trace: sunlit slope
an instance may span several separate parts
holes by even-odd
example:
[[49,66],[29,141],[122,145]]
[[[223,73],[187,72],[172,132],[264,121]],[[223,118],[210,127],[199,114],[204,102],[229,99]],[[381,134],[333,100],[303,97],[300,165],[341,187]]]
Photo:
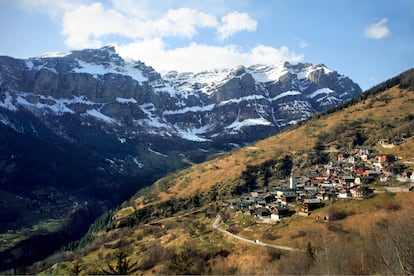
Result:
[[[347,107],[340,107],[335,110],[316,115],[296,127],[247,147],[237,150],[204,163],[196,165],[168,176],[159,180],[151,187],[140,194],[135,200],[136,208],[157,203],[173,198],[182,198],[207,191],[217,184],[224,191],[230,191],[240,183],[243,174],[250,166],[259,166],[267,162],[278,162],[285,156],[292,156],[295,170],[305,169],[311,164],[318,161],[318,152],[324,151],[334,153],[337,149],[352,150],[357,146],[376,146],[379,151],[389,152],[389,150],[377,146],[380,138],[392,140],[396,136],[402,134],[410,136],[414,133],[414,94],[412,87],[400,88],[402,80],[392,82],[387,82],[366,92]],[[394,147],[391,151],[402,157],[402,161],[413,161],[414,154],[412,138],[401,145]],[[396,84],[391,87],[387,88],[390,84]]]

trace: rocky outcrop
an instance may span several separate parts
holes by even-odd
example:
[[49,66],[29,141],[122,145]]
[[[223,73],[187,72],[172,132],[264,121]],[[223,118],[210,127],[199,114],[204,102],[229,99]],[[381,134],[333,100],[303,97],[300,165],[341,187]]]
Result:
[[127,62],[118,55],[113,47],[75,51],[61,57],[34,58],[23,60],[0,56],[0,77],[2,88],[0,106],[14,110],[22,109],[30,110],[47,121],[49,116],[71,115],[91,124],[97,124],[119,135],[137,135],[150,138],[155,136],[168,140],[172,138],[201,142],[226,140],[234,138],[240,142],[249,142],[265,137],[259,132],[249,131],[249,137],[243,136],[246,141],[239,141],[238,136],[249,128],[267,127],[271,133],[275,133],[287,126],[308,117],[313,113],[322,111],[339,104],[359,94],[362,90],[348,78],[340,75],[321,64],[314,66],[308,63],[291,64],[261,65],[203,72],[197,74],[172,72],[168,73],[163,77],[152,68],[141,62]]
[[16,195],[31,199],[35,191],[43,189],[57,191],[64,199],[77,198],[76,202],[103,204],[108,208],[115,206],[128,198],[141,188],[170,172],[175,171],[191,163],[204,161],[208,157],[274,134],[290,125],[307,118],[314,113],[321,111],[345,101],[360,93],[361,89],[349,79],[322,65],[281,63],[272,65],[241,66],[234,69],[224,69],[193,73],[170,72],[162,76],[153,69],[141,62],[126,62],[111,47],[70,52],[58,57],[44,57],[24,59],[0,56],[0,189]]

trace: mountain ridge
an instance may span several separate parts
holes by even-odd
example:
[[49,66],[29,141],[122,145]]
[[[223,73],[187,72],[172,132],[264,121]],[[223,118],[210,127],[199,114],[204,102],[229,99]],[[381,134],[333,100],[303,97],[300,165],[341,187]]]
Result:
[[[411,69],[366,91],[354,100],[345,104],[315,115],[307,120],[276,135],[257,142],[241,149],[236,149],[225,156],[196,165],[159,180],[151,187],[159,191],[155,193],[160,198],[174,196],[187,196],[186,190],[194,192],[204,190],[202,183],[211,183],[206,186],[208,190],[215,183],[221,183],[236,171],[239,177],[244,170],[248,170],[249,166],[261,166],[273,158],[282,158],[286,155],[298,155],[295,171],[310,164],[306,162],[299,162],[301,158],[320,158],[316,156],[325,149],[330,147],[339,148],[348,147],[354,143],[362,145],[376,146],[381,139],[391,140],[402,132],[410,137],[414,132],[413,112],[410,108],[412,104],[414,76],[414,69]],[[154,202],[141,197],[136,200],[137,206],[146,206],[145,202],[150,203]],[[382,131],[375,124],[386,126]],[[405,159],[411,162],[410,158],[405,153]],[[372,127],[378,131],[370,133]],[[391,103],[393,101],[398,108],[394,107]],[[335,116],[341,117],[334,119],[328,119]],[[386,112],[389,117],[382,117]],[[353,140],[360,137],[361,141]],[[392,111],[387,107],[393,107]],[[314,123],[318,120],[322,122]]]
[[[23,133],[52,146],[60,143],[51,143],[56,137],[74,151],[83,151],[98,158],[97,162],[87,162],[82,166],[103,175],[126,178],[131,177],[156,180],[152,177],[205,160],[207,156],[239,147],[274,134],[289,126],[305,119],[311,115],[348,100],[361,92],[357,84],[322,65],[280,63],[276,65],[260,65],[194,73],[171,72],[163,76],[150,67],[139,61],[126,61],[118,55],[113,47],[104,47],[100,49],[85,49],[59,55],[26,59],[16,59],[4,56],[0,57],[0,121],[3,127],[12,129],[16,134]],[[25,161],[18,158],[12,159],[10,155],[5,157],[5,168],[11,164],[18,170],[24,171]],[[17,179],[13,169],[4,174],[2,183],[13,186],[9,179]],[[66,180],[52,171],[46,171],[47,179],[56,179],[55,183]],[[46,167],[56,167],[55,161],[45,159]],[[30,149],[22,149],[20,156],[30,155]],[[33,186],[41,186],[51,181],[42,182],[34,181]],[[110,180],[112,186],[116,180]]]
[[[7,231],[10,225],[19,230],[12,235],[20,236],[19,232],[51,217],[61,219],[64,212],[71,212],[80,208],[108,209],[118,205],[137,191],[169,173],[272,135],[318,112],[348,100],[361,92],[359,86],[346,77],[321,65],[283,63],[274,65],[259,65],[196,73],[169,73],[163,76],[152,68],[139,61],[127,61],[121,58],[111,46],[98,49],[86,49],[58,55],[24,59],[0,56],[0,129],[0,139],[5,142],[0,147],[0,199],[11,207],[9,194],[14,195],[13,208],[3,209],[0,215],[4,220],[3,231]],[[5,246],[15,246],[11,238]]]
[[[411,248],[401,256],[389,251],[386,236],[395,233],[413,241],[409,231],[384,231],[384,229],[412,229],[413,193],[376,193],[362,200],[344,200],[326,201],[327,207],[316,210],[309,216],[296,216],[284,219],[278,224],[259,223],[253,216],[231,210],[232,202],[244,192],[249,192],[267,185],[288,185],[287,177],[293,173],[297,176],[313,167],[314,172],[324,171],[324,164],[331,168],[339,153],[351,153],[373,147],[381,157],[394,155],[413,172],[414,94],[412,89],[414,70],[410,70],[366,92],[350,103],[316,115],[300,124],[271,137],[212,160],[181,170],[159,180],[151,186],[140,191],[112,214],[112,220],[107,222],[90,245],[70,256],[60,255],[62,261],[46,272],[66,271],[73,262],[80,262],[86,274],[97,270],[105,264],[101,256],[105,256],[106,262],[113,262],[112,250],[131,252],[129,260],[138,263],[142,273],[173,273],[175,256],[179,255],[198,263],[191,268],[200,273],[225,271],[232,274],[272,273],[291,274],[312,272],[318,274],[327,271],[326,267],[337,274],[358,271],[376,273],[383,269],[413,271],[410,265]],[[232,233],[249,239],[255,245],[247,245],[226,237],[211,229],[217,213],[228,222],[220,227]],[[296,254],[259,248],[261,243],[267,243],[304,249]],[[355,262],[355,248],[361,253],[358,259],[364,259],[363,263],[341,267],[338,263]],[[370,188],[381,190],[385,184],[399,186],[397,182],[383,183],[378,182],[370,183]],[[386,264],[379,262],[372,256],[389,253]],[[383,147],[381,143],[384,139],[394,142],[394,148]],[[401,133],[405,135],[404,142],[396,142]],[[239,259],[244,259],[235,266],[229,265]],[[344,166],[364,166],[354,162]],[[332,214],[341,214],[342,218],[334,219]],[[299,213],[300,206],[292,207]],[[375,240],[381,232],[386,234]],[[228,267],[219,264],[230,262]]]
[[[90,49],[71,52],[64,56],[19,60],[3,57],[0,64],[3,64],[1,81],[3,85],[1,106],[15,111],[18,106],[50,112],[57,115],[65,113],[81,115],[115,125],[127,124],[129,129],[143,133],[142,129],[150,129],[159,136],[175,136],[192,141],[204,142],[233,136],[242,132],[242,128],[266,126],[279,130],[288,125],[304,119],[310,115],[345,101],[360,93],[361,89],[348,78],[338,74],[323,65],[300,64],[294,65],[285,63],[272,66],[256,65],[248,67],[240,66],[234,69],[226,69],[196,73],[185,73],[169,72],[163,76],[141,62],[125,62],[111,46],[98,49]],[[238,111],[233,108],[234,103],[240,107]],[[256,140],[259,136],[248,140]],[[16,79],[19,74],[23,77]],[[133,120],[126,119],[133,116]]]

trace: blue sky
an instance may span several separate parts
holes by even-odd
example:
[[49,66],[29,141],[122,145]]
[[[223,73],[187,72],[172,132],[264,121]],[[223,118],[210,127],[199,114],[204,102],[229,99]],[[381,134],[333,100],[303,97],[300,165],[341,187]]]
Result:
[[110,44],[124,57],[142,61],[161,72],[172,70],[194,72],[209,69],[262,63],[270,64],[282,61],[323,63],[331,69],[348,76],[366,89],[414,66],[414,0],[234,0],[140,0],[111,0],[101,1],[79,0],[0,0],[0,31],[1,35],[0,54],[22,58],[39,56],[47,52],[65,52],[76,49],[95,48]]

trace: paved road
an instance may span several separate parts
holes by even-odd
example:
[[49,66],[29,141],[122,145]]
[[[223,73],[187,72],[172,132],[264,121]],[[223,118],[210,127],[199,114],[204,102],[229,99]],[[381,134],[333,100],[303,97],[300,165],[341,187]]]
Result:
[[234,234],[219,227],[218,224],[219,224],[221,219],[220,215],[217,215],[217,216],[212,225],[213,228],[223,233],[224,234],[247,243],[249,243],[260,246],[270,247],[282,250],[293,251],[302,251],[301,249],[284,246],[275,245],[261,242],[259,241],[255,241],[244,238]]

